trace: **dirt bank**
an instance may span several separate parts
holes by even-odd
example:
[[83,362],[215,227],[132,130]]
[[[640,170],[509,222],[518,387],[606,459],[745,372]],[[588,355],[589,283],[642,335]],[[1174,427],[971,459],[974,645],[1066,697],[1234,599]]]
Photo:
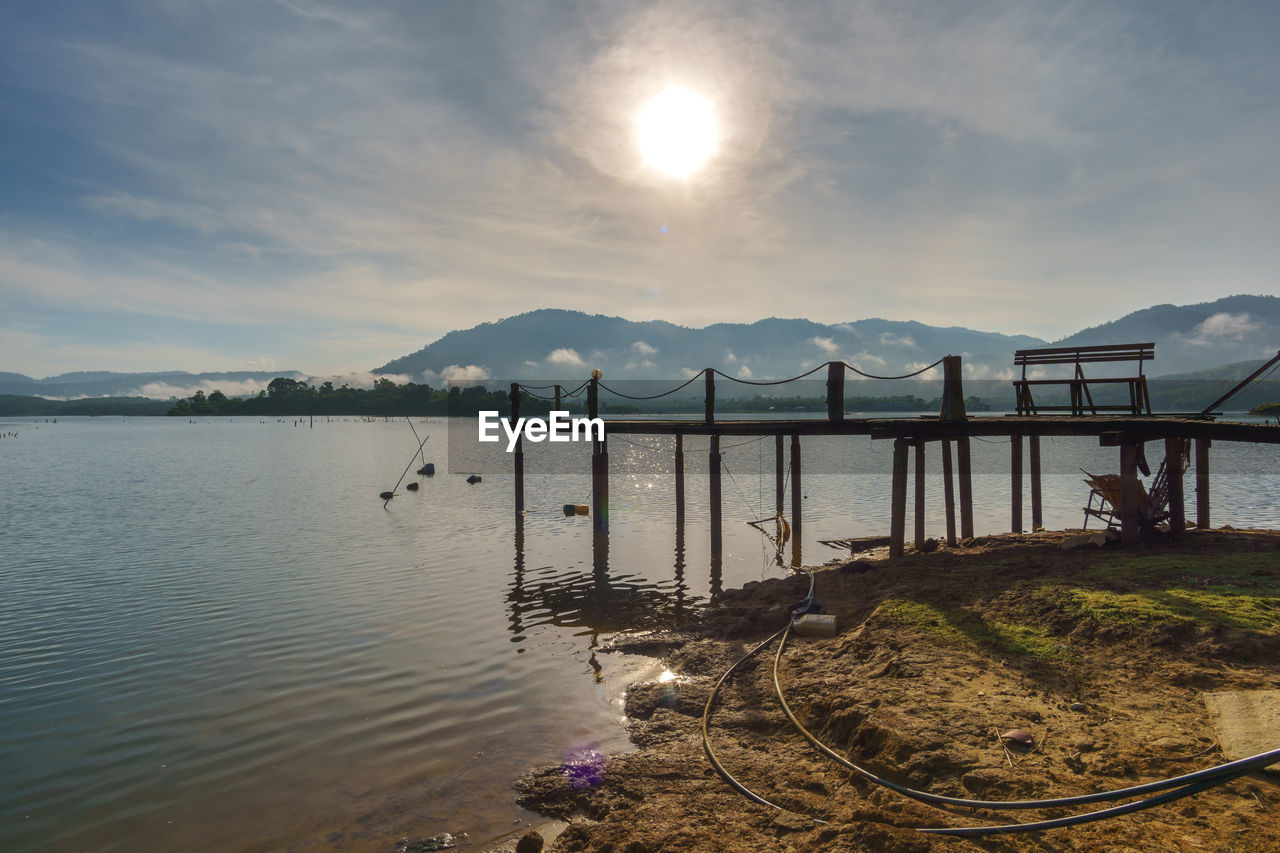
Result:
[[[985,538],[964,547],[816,570],[816,597],[841,627],[834,639],[796,639],[786,648],[781,683],[796,716],[822,741],[859,764],[902,784],[940,794],[988,800],[1066,796],[1127,786],[1213,766],[1223,760],[1201,696],[1203,691],[1280,688],[1280,532],[1219,530],[1193,532],[1177,543],[1153,542],[1127,549],[1063,550],[1064,533]],[[1103,807],[1012,812],[941,811],[863,781],[809,747],[788,723],[773,691],[771,650],[740,670],[722,691],[711,725],[712,742],[726,768],[748,787],[788,811],[753,804],[718,777],[703,754],[700,717],[713,683],[747,648],[787,623],[788,606],[804,597],[809,582],[801,575],[728,592],[695,634],[621,641],[629,651],[657,651],[684,680],[634,686],[626,700],[637,750],[592,767],[547,767],[519,781],[520,804],[570,823],[554,850],[641,853],[655,851],[1280,850],[1280,784],[1248,776],[1199,795],[1112,820],[1039,833],[967,839],[921,834],[917,828],[1023,822]],[[1015,728],[1031,736],[1028,748],[1000,739]]]

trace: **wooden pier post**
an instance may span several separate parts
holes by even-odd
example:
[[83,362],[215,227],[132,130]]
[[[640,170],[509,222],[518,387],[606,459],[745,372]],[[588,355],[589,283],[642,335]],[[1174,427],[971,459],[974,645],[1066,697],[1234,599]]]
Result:
[[902,556],[905,550],[905,524],[907,457],[908,442],[903,439],[895,439],[894,446],[891,498],[891,529],[890,558]]
[[710,491],[709,499],[710,509],[711,543],[711,557],[713,565],[717,565],[721,562],[722,548],[722,504],[720,435],[711,435],[710,440],[710,450],[708,459]]
[[599,380],[602,374],[599,369],[593,369],[588,386],[588,396],[587,401],[588,417],[593,418],[597,418],[599,414],[598,395]]
[[1165,463],[1170,531],[1172,537],[1177,537],[1185,533],[1185,505],[1182,461],[1183,457],[1183,439],[1179,437],[1165,438]]
[[1196,491],[1197,527],[1201,529],[1208,529],[1210,525],[1210,496],[1209,451],[1212,441],[1208,438],[1195,438],[1196,471]]
[[954,485],[953,479],[951,441],[948,437],[941,440],[943,476],[946,535],[946,541],[948,545],[953,547],[957,544],[956,529]]
[[554,411],[562,411],[562,386],[558,384],[554,384]]
[[1140,483],[1138,479],[1138,468],[1139,446],[1133,438],[1125,437],[1120,446],[1120,465],[1122,504],[1120,509],[1121,523],[1121,545],[1135,545],[1140,539]]
[[775,437],[775,510],[778,517],[783,516],[784,504],[785,477],[784,464],[784,441],[782,433],[778,433]]
[[962,539],[973,538],[974,534],[970,446],[970,438],[962,435],[957,441],[957,471],[959,482],[960,516],[960,535]]
[[827,401],[828,419],[832,422],[843,421],[844,397],[845,365],[840,361],[832,361],[827,364],[828,369],[827,386]]
[[917,439],[915,443],[914,464],[914,537],[917,550],[923,550],[925,539],[925,441]]
[[705,422],[709,424],[714,422],[715,391],[714,374],[714,370],[709,367],[704,369],[705,385]]
[[[513,465],[514,483],[514,512],[517,518],[522,516],[525,508],[524,499],[524,466],[523,435],[517,438],[514,453]],[[521,395],[519,383],[511,383],[510,387],[509,398],[511,409],[511,423],[517,423],[520,417]]]
[[606,440],[594,441],[592,460],[592,504],[593,526],[596,531],[607,535],[609,523],[608,512],[608,457]]
[[685,480],[683,442],[683,435],[678,433],[675,437],[675,455],[674,459],[675,471],[675,486],[676,522],[679,529],[683,531],[685,512]]
[[792,565],[800,566],[802,555],[802,501],[803,497],[801,469],[801,454],[800,439],[798,434],[793,433],[791,437],[791,467],[792,513],[791,529],[792,537]]
[[1011,456],[1011,530],[1015,533],[1021,533],[1023,529],[1023,519],[1022,515],[1023,505],[1022,435],[1014,434],[1010,436]]
[[1041,479],[1041,466],[1040,435],[1031,435],[1029,439],[1030,469],[1030,482],[1032,513],[1032,532],[1044,530],[1043,517]]
[[967,419],[963,394],[961,356],[948,355],[943,360],[944,387],[942,393],[940,419],[948,422],[963,421]]

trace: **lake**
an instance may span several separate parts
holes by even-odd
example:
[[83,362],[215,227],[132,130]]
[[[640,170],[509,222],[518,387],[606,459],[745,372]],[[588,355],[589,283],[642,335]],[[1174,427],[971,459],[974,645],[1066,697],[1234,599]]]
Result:
[[[590,503],[589,450],[529,448],[525,518],[515,523],[510,475],[488,472],[473,486],[449,464],[444,420],[272,419],[0,419],[0,849],[6,850],[280,850],[320,848],[389,851],[400,838],[464,831],[481,843],[533,818],[512,803],[511,782],[530,767],[586,751],[625,749],[620,702],[626,683],[659,672],[651,660],[594,652],[615,630],[683,625],[721,589],[783,574],[770,543],[745,521],[773,514],[773,440],[724,440],[724,561],[718,573],[710,567],[705,440],[687,439],[688,510],[682,539],[675,532],[670,438],[611,437],[611,532],[607,567],[593,564],[591,519],[561,513],[565,503]],[[803,554],[808,564],[840,556],[818,540],[887,533],[891,445],[857,437],[805,439]],[[1280,528],[1280,448],[1222,444],[1213,446],[1214,523]],[[1044,441],[1045,525],[1078,528],[1088,493],[1077,470],[1114,471],[1119,453],[1079,438]],[[1008,442],[974,441],[975,522],[980,535],[1009,528]],[[942,535],[941,477],[930,474],[928,533]],[[403,489],[385,507],[377,493],[394,488],[406,467],[419,492]],[[441,472],[428,479],[412,472],[425,460]],[[419,457],[414,431],[430,437]]]

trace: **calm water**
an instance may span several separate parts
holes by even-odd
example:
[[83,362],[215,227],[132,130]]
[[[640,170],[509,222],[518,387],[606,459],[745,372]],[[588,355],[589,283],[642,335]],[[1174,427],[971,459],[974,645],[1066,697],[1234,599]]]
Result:
[[[589,462],[584,448],[580,474],[543,473],[531,452],[526,519],[514,524],[510,477],[490,473],[475,487],[446,471],[444,422],[414,421],[441,473],[383,506],[376,493],[394,487],[417,445],[407,422],[204,420],[106,419],[0,420],[0,470],[0,850],[268,850],[342,847],[387,851],[398,838],[464,830],[481,842],[530,817],[511,804],[510,782],[525,769],[585,749],[623,748],[619,699],[625,683],[652,671],[652,662],[592,652],[611,631],[679,624],[721,588],[783,573],[763,537],[743,522],[772,512],[773,441],[725,440],[725,561],[720,574],[710,570],[704,445],[689,439],[689,511],[680,549],[675,536],[669,439],[610,440],[612,528],[607,568],[593,566],[589,518],[564,518],[560,505],[590,501]],[[857,438],[805,440],[804,558],[812,564],[838,556],[817,540],[884,533],[888,528],[889,444]],[[1213,449],[1214,524],[1280,527],[1280,449],[1221,444]],[[1066,438],[1045,443],[1045,514],[1050,527],[1079,526],[1086,491],[1076,469],[1115,470],[1117,451]],[[978,531],[1008,528],[1008,443],[974,442]],[[942,533],[940,477],[930,476],[929,534]]]

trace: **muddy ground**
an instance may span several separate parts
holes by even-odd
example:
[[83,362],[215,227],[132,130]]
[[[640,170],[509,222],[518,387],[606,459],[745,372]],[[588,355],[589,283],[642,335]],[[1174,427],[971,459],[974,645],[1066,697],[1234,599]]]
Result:
[[[1067,532],[991,537],[894,560],[859,561],[815,570],[815,596],[840,629],[833,639],[792,639],[779,669],[784,693],[801,723],[839,754],[898,783],[938,794],[992,800],[1056,797],[1118,788],[1210,767],[1224,761],[1203,702],[1203,691],[1280,688],[1280,531],[1193,531],[1176,543],[1161,540],[1126,548],[1062,549]],[[809,580],[802,575],[727,592],[694,632],[620,639],[623,650],[660,654],[682,680],[633,686],[626,702],[637,750],[591,766],[543,768],[517,784],[521,805],[571,823],[553,844],[554,851],[653,853],[657,851],[1280,850],[1280,777],[1246,777],[1186,799],[1115,819],[1043,832],[971,839],[923,834],[918,829],[1025,822],[1105,807],[1002,812],[930,807],[864,781],[815,751],[787,722],[773,690],[773,647],[741,668],[722,690],[710,722],[710,741],[727,771],[782,810],[752,803],[717,775],[704,755],[700,720],[713,683],[744,651],[787,623],[790,605],[805,597]],[[1000,737],[1015,728],[1031,736],[1028,747]]]

